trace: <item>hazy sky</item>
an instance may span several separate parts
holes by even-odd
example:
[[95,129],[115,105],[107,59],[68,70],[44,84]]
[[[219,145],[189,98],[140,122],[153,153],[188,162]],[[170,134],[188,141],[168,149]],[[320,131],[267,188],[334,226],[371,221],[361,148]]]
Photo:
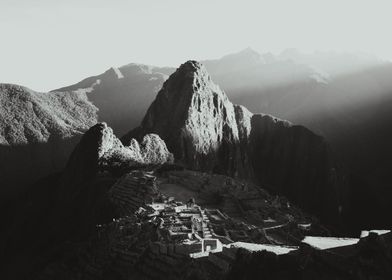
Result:
[[268,1],[194,0],[54,0],[0,0],[0,82],[18,83],[40,91],[49,90],[74,83],[88,76],[100,73],[112,66],[119,66],[132,62],[139,62],[148,64],[176,66],[189,59],[219,58],[223,55],[240,50],[249,46],[258,51],[278,53],[284,49],[294,47],[306,52],[317,50],[358,51],[366,52],[388,59],[392,59],[391,17],[392,5],[391,0],[272,0]]

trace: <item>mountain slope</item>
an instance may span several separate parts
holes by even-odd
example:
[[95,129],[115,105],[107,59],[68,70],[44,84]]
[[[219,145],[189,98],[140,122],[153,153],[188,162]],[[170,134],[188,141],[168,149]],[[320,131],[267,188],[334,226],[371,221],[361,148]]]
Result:
[[308,210],[318,214],[331,223],[337,223],[340,196],[343,186],[342,179],[330,155],[328,146],[322,137],[316,135],[304,127],[292,125],[288,122],[279,120],[268,115],[252,114],[245,108],[231,103],[223,91],[213,83],[204,66],[196,61],[188,61],[179,67],[164,84],[148,111],[140,126],[123,137],[122,142],[127,143],[131,137],[139,139],[147,133],[155,133],[161,136],[176,159],[192,169],[219,173],[231,176],[251,179],[280,194],[286,195],[294,202]]
[[72,92],[65,92],[39,93],[18,85],[0,84],[0,155],[2,159],[0,164],[1,190],[2,198],[6,198],[9,194],[15,195],[24,184],[31,184],[37,179],[53,172],[61,170],[74,146],[83,132],[96,122],[96,116],[97,108],[89,102],[84,94]]

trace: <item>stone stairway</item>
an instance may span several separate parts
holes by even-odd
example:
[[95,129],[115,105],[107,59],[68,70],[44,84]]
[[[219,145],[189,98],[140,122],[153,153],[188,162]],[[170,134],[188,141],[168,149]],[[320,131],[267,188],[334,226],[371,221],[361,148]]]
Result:
[[213,237],[211,231],[210,227],[209,226],[210,221],[208,217],[205,212],[206,211],[202,211],[203,227],[203,238],[211,238]]

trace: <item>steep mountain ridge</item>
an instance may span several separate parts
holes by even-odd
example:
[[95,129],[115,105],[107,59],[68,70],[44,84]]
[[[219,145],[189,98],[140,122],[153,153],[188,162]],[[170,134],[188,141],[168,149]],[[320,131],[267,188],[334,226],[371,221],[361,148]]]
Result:
[[125,143],[131,138],[141,139],[146,133],[155,133],[161,136],[176,159],[192,169],[225,174],[231,176],[250,179],[278,193],[286,195],[293,201],[306,209],[318,214],[331,223],[338,223],[340,197],[339,188],[343,187],[342,178],[336,168],[325,140],[303,127],[294,125],[267,115],[257,114],[253,115],[244,107],[232,104],[224,92],[214,83],[203,65],[195,61],[188,61],[179,67],[164,84],[139,127],[130,132],[121,139]]
[[[221,58],[202,61],[211,76],[227,94],[230,99],[235,103],[243,105],[253,111],[268,113],[289,120],[294,123],[309,126],[309,121],[301,117],[305,112],[316,112],[313,108],[318,106],[313,101],[323,102],[323,96],[317,93],[328,88],[328,83],[340,75],[353,73],[359,69],[366,69],[370,67],[382,65],[384,62],[369,56],[328,52],[319,52],[312,54],[304,54],[292,49],[288,49],[277,55],[269,53],[259,53],[250,48],[227,55]],[[85,92],[92,103],[99,108],[99,121],[107,122],[114,130],[117,135],[122,135],[140,123],[146,110],[154,99],[166,78],[175,71],[175,67],[159,67],[133,63],[116,68],[112,67],[102,74],[87,78],[80,82],[57,90],[60,91],[78,91]],[[321,132],[320,127],[311,127],[313,131]]]
[[[86,93],[90,101],[99,108],[99,121],[107,122],[114,130],[117,135],[122,135],[129,131],[129,128],[136,127],[141,121],[145,112],[168,76],[175,72],[176,68],[172,67],[159,67],[134,63],[131,63],[117,68],[113,67],[101,74],[87,78],[75,84],[54,91],[74,91]],[[250,47],[239,52],[227,55],[219,59],[207,60],[202,61],[213,78],[227,93],[230,98],[240,104],[241,96],[262,89],[266,90],[282,84],[290,85],[298,83],[314,86],[325,81],[325,76],[311,67],[301,63],[297,63],[292,60],[286,59],[270,54],[259,54]]]
[[95,115],[97,110],[87,99],[85,95],[69,92],[61,93],[59,92],[45,93],[36,92],[22,86],[9,84],[0,84],[0,100],[1,104],[0,117],[0,145],[20,145],[35,142],[44,142],[48,140],[50,136],[57,135],[60,137],[69,137],[76,133],[82,133],[91,126],[95,119]]

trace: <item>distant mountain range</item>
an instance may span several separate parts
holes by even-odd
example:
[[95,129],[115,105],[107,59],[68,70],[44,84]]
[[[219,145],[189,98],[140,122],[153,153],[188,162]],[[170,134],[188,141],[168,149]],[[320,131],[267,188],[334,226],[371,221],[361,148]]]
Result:
[[[392,165],[389,159],[392,155],[392,151],[389,144],[392,139],[392,135],[389,131],[392,124],[391,112],[392,79],[392,64],[370,56],[331,52],[318,52],[311,54],[303,54],[293,49],[286,50],[277,56],[269,53],[260,54],[249,48],[237,53],[227,55],[219,59],[202,61],[213,79],[226,93],[232,102],[246,106],[252,113],[260,112],[288,120],[295,124],[302,124],[328,140],[355,183],[352,187],[354,210],[361,211],[361,220],[352,223],[367,223],[382,224],[383,220],[377,221],[377,213],[389,211],[389,204],[385,198],[390,197],[389,188],[391,181],[389,171]],[[119,68],[121,78],[110,69],[105,75],[112,73],[112,79],[104,91],[105,81],[87,95],[100,110],[100,119],[108,122],[118,135],[123,135],[128,127],[136,127],[140,122],[145,111],[163,82],[174,69],[131,64]],[[77,84],[70,89],[90,88],[98,78],[91,78],[85,85]],[[367,202],[369,197],[373,206],[366,210],[360,206]],[[125,69],[151,69],[145,74],[143,70],[129,71]],[[137,73],[144,73],[145,78],[142,83]],[[128,107],[122,102],[123,98],[130,101]],[[116,113],[116,117],[104,117]]]
[[122,140],[125,145],[133,138],[141,140],[148,133],[158,134],[166,143],[176,159],[190,169],[227,175],[252,181],[278,194],[285,195],[299,206],[317,215],[330,224],[338,225],[340,221],[339,207],[342,207],[343,195],[345,190],[344,179],[334,160],[324,139],[301,126],[296,126],[268,115],[250,113],[245,107],[232,104],[224,92],[214,83],[203,65],[195,61],[188,61],[180,66],[163,85],[156,98],[149,108],[140,126],[124,136]]
[[[143,230],[139,231],[138,212],[152,207],[147,204],[164,198],[159,194],[169,182],[169,188],[174,185],[186,192],[187,188],[199,199],[209,205],[230,211],[237,216],[228,222],[238,234],[233,233],[230,238],[236,241],[243,240],[242,232],[249,232],[248,240],[272,242],[270,237],[263,232],[265,223],[273,222],[276,226],[270,226],[273,237],[296,245],[304,235],[298,225],[311,223],[312,231],[319,234],[328,233],[316,218],[297,207],[299,205],[318,215],[328,222],[338,221],[340,178],[323,138],[300,126],[293,126],[288,122],[266,115],[253,115],[242,106],[232,104],[224,93],[211,79],[203,65],[195,61],[188,61],[179,67],[167,80],[151,105],[140,127],[123,136],[122,143],[105,123],[98,123],[85,132],[71,154],[64,169],[38,181],[9,207],[9,215],[2,219],[7,226],[0,230],[0,256],[7,257],[7,265],[1,264],[0,268],[15,279],[24,279],[27,275],[34,279],[44,276],[55,278],[59,275],[75,276],[96,275],[92,278],[107,278],[100,272],[120,264],[118,256],[133,254],[126,263],[128,268],[120,267],[116,268],[121,275],[135,275],[135,271],[129,270],[142,268],[152,242],[162,241],[164,237],[157,235],[157,221],[174,232],[177,224],[164,214],[164,218],[154,217],[142,224]],[[193,213],[186,210],[182,218],[193,223]],[[131,218],[125,227],[116,227],[118,220]],[[260,224],[260,229],[244,223],[250,220]],[[266,185],[274,194],[270,194],[259,185]],[[283,194],[292,199],[293,203],[277,194]],[[196,231],[206,238],[212,234]],[[179,259],[194,262],[179,254]],[[75,98],[86,93],[74,92]],[[136,237],[132,234],[135,230],[141,232]],[[112,253],[117,247],[122,253]],[[93,251],[88,248],[95,243]],[[288,242],[287,231],[291,234]]]
[[[351,182],[352,209],[362,217],[360,221],[351,221],[355,224],[384,224],[383,219],[377,220],[378,214],[389,210],[390,185],[391,181],[389,174],[392,151],[389,144],[392,139],[391,124],[392,64],[367,56],[320,52],[309,55],[302,54],[295,50],[287,50],[278,55],[268,54],[260,54],[249,48],[240,52],[225,56],[220,59],[202,61],[213,80],[220,86],[232,102],[247,107],[251,112],[269,114],[309,128],[316,133],[325,137],[341,160]],[[90,126],[99,121],[105,121],[112,127],[116,135],[120,137],[140,124],[146,111],[167,78],[174,72],[175,68],[150,66],[132,63],[121,67],[108,69],[105,73],[87,78],[76,84],[56,90],[50,93],[37,93],[15,85],[24,93],[16,95],[21,97],[13,98],[13,91],[9,90],[7,85],[2,86],[2,105],[11,102],[12,114],[24,124],[36,119],[41,119],[39,126],[16,125],[14,118],[3,117],[1,139],[5,139],[2,148],[9,159],[1,166],[6,185],[22,185],[55,171],[60,171],[75,142],[80,136]],[[28,99],[23,96],[30,96],[40,101],[50,114],[36,114]],[[9,141],[9,139],[24,139],[22,143]],[[364,203],[370,203],[368,209],[360,206]],[[24,107],[29,114],[20,114]],[[63,141],[72,143],[64,146]],[[40,150],[35,146],[41,146],[44,150]],[[10,147],[18,147],[11,152]],[[25,176],[16,176],[22,172]],[[57,139],[53,145],[53,139]]]
[[[159,67],[132,63],[118,68],[112,68],[100,75],[87,78],[76,84],[58,89],[53,91],[73,91],[86,93],[90,101],[99,108],[99,120],[108,122],[117,135],[122,135],[128,131],[129,127],[134,127],[139,124],[146,110],[165,80],[174,72],[176,68],[166,67]],[[268,89],[284,83],[290,85],[298,82],[305,83],[325,83],[328,78],[308,65],[297,63],[292,60],[269,54],[261,55],[249,48],[240,52],[225,56],[220,59],[202,61],[212,77],[227,93],[230,99],[237,99],[253,90]]]
[[[7,260],[0,267],[9,278],[57,279],[59,275],[73,280],[88,275],[95,279],[121,279],[130,275],[154,275],[162,279],[160,263],[151,250],[151,243],[164,240],[158,229],[163,225],[175,232],[178,224],[166,216],[166,211],[173,211],[171,206],[156,217],[142,221],[143,211],[155,211],[148,203],[162,200],[175,205],[194,204],[194,196],[208,207],[231,212],[235,218],[222,214],[228,222],[222,228],[218,218],[213,224],[223,241],[228,235],[235,241],[261,242],[272,245],[293,244],[298,246],[305,234],[328,235],[330,231],[353,233],[362,228],[389,228],[392,224],[387,218],[391,210],[390,170],[392,150],[391,115],[392,99],[391,64],[349,56],[322,54],[320,60],[291,51],[275,56],[248,49],[216,60],[188,61],[176,69],[133,64],[111,69],[100,75],[88,78],[74,85],[47,93],[36,92],[21,86],[0,84],[0,152],[1,198],[0,217],[4,226],[0,232],[0,257]],[[324,254],[304,246],[291,260],[290,271],[298,271],[297,267],[322,275],[327,271],[333,275],[363,275],[363,270],[382,275],[391,274],[383,267],[389,267],[390,259],[383,239],[373,235],[356,246],[356,253],[329,262],[330,253]],[[182,278],[180,271],[185,267],[196,273],[209,271],[210,263],[180,257],[176,265],[163,254],[164,267]],[[277,256],[248,255],[230,260],[237,267],[232,277],[243,274],[243,266],[257,260],[268,263]],[[187,196],[187,200],[180,204],[161,194],[165,189],[171,195]],[[368,264],[375,265],[374,254],[384,265],[370,270]],[[205,238],[213,233],[202,229],[200,234]],[[228,225],[234,227],[234,234],[225,232]]]

